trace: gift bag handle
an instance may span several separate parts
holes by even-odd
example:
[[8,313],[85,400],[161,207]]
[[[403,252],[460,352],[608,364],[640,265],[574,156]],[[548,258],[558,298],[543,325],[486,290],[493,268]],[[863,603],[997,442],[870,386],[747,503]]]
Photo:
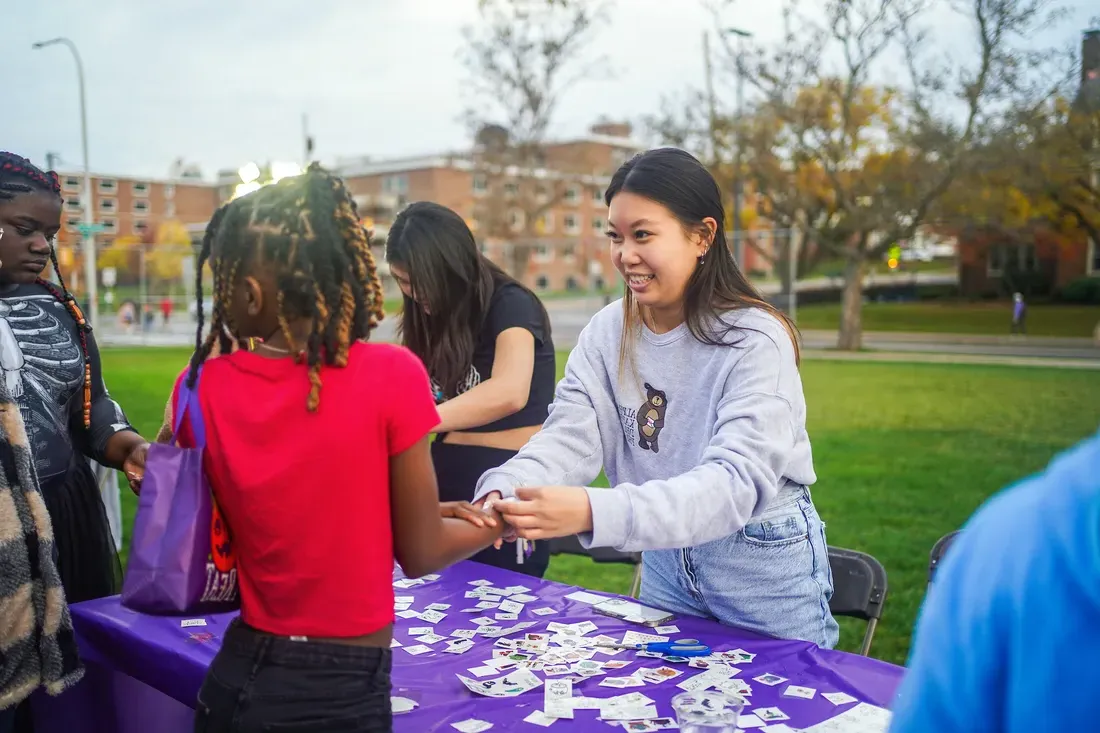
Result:
[[180,427],[185,413],[190,408],[190,423],[196,447],[205,447],[206,439],[204,420],[198,396],[198,389],[201,378],[203,366],[200,366],[196,377],[195,387],[193,389],[188,386],[186,376],[181,380],[175,407],[173,435],[178,436]]

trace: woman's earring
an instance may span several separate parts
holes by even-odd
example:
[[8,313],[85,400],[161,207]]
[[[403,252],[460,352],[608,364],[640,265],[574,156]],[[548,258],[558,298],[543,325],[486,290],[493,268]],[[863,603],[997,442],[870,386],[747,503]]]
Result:
[[[4,235],[4,230],[1,226],[0,229],[0,240],[2,240]],[[0,260],[0,267],[2,267],[2,260]]]
[[709,248],[705,249],[704,249],[703,253],[698,257],[698,262],[699,264],[703,264],[704,260],[705,257]]

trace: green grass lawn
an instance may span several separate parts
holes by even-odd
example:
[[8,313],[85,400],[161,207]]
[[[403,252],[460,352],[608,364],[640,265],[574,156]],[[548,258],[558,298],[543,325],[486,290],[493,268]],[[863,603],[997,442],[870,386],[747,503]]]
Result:
[[[864,331],[875,331],[1009,335],[1012,307],[1009,302],[971,303],[948,301],[911,303],[868,303],[863,306],[862,318]],[[1029,335],[1065,337],[1091,337],[1100,317],[1100,306],[1035,305],[1028,308],[1027,329]],[[801,330],[838,330],[840,322],[840,304],[814,304],[797,307],[797,321]]]
[[[874,554],[888,570],[890,587],[885,616],[876,636],[872,654],[893,663],[905,663],[911,629],[924,594],[929,549],[940,536],[961,526],[984,499],[1002,487],[1044,466],[1054,454],[1096,430],[1100,409],[1100,381],[1091,373],[1030,368],[812,361],[802,366],[818,482],[813,488],[814,499],[826,523],[829,543]],[[105,350],[104,363],[113,396],[122,403],[135,425],[148,436],[158,428],[172,380],[186,362],[189,353],[182,349]],[[581,558],[555,558],[549,574],[550,579],[604,591],[629,592],[631,570],[626,567],[595,565]],[[842,649],[855,650],[862,635],[862,623],[842,621]],[[127,527],[132,520],[135,502],[127,493],[123,504]]]

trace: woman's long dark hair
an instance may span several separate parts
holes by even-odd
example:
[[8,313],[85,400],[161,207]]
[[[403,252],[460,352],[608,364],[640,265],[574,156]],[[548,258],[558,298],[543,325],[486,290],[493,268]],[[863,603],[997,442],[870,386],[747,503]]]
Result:
[[[389,231],[386,247],[386,262],[404,269],[408,273],[410,288],[422,305],[427,305],[428,313],[409,296],[404,296],[402,316],[398,331],[407,347],[421,359],[446,398],[455,396],[470,367],[478,338],[488,313],[493,293],[504,284],[513,283],[527,290],[542,307],[536,296],[482,254],[472,233],[462,217],[447,207],[430,202],[415,202],[399,213]],[[544,327],[549,334],[549,320],[543,308]]]
[[[718,225],[706,255],[690,277],[684,295],[684,318],[692,335],[701,342],[714,345],[735,345],[739,328],[720,317],[721,313],[744,308],[761,308],[778,319],[791,338],[797,364],[800,357],[798,330],[789,317],[766,301],[740,270],[726,241],[724,230],[724,209],[719,186],[708,170],[691,154],[677,148],[658,148],[635,155],[616,171],[605,193],[607,206],[619,192],[633,193],[665,206],[687,231],[708,235],[703,221],[711,217]],[[639,308],[628,288],[623,300],[624,316],[620,356],[620,370],[629,359],[640,316]]]

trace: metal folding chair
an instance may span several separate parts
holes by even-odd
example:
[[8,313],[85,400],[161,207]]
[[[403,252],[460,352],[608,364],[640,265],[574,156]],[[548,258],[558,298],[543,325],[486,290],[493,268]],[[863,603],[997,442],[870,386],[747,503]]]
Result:
[[938,567],[941,563],[949,547],[960,533],[961,530],[955,530],[940,538],[934,545],[930,553],[930,559],[928,573],[928,584],[931,584],[935,573]]
[[853,617],[866,621],[867,625],[860,651],[861,655],[868,656],[877,624],[882,615],[887,593],[887,574],[881,563],[869,554],[843,548],[829,547],[828,552],[835,590],[829,605],[833,616]]
[[641,553],[625,553],[609,548],[598,548],[584,549],[575,534],[567,537],[550,539],[550,552],[552,556],[563,554],[588,557],[593,561],[600,564],[610,563],[634,565],[634,574],[631,589],[631,597],[637,598],[640,594],[642,559]]

